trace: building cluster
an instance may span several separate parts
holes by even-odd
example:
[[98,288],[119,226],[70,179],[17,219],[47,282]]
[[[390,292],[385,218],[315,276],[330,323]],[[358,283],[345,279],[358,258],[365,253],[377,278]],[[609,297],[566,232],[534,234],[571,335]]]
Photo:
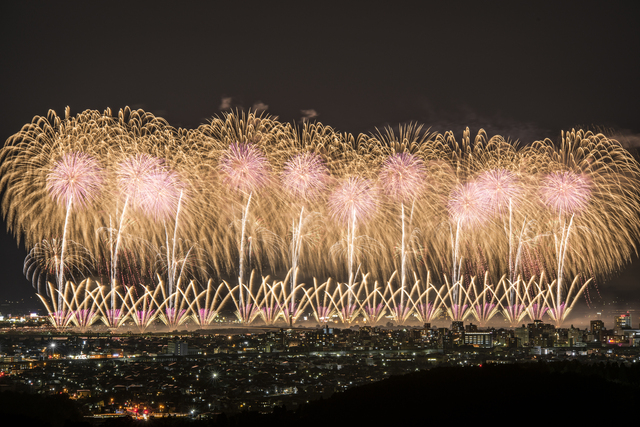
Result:
[[479,328],[472,323],[452,322],[449,328],[439,328],[426,324],[421,327],[406,328],[359,327],[343,328],[241,330],[237,329],[139,335],[110,333],[86,334],[39,332],[34,329],[11,328],[0,334],[0,389],[38,393],[65,393],[82,403],[87,412],[93,414],[128,414],[142,416],[190,415],[205,416],[223,411],[232,412],[247,410],[269,411],[284,404],[289,408],[352,387],[395,375],[442,365],[480,365],[490,363],[517,363],[541,360],[578,360],[587,363],[610,361],[621,363],[640,363],[640,329],[632,329],[630,314],[615,317],[613,329],[607,329],[601,320],[592,320],[589,329],[560,328],[538,321],[513,329]]

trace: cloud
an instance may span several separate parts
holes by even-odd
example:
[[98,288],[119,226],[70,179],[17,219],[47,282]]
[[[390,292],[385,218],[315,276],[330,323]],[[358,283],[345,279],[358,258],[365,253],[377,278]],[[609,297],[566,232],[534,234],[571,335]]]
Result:
[[433,106],[427,99],[422,99],[415,104],[415,122],[423,124],[425,129],[429,128],[431,132],[442,132],[453,131],[457,138],[461,137],[464,130],[469,127],[472,139],[480,129],[484,129],[489,137],[500,135],[511,141],[517,141],[521,144],[526,145],[538,140],[542,140],[546,138],[556,139],[561,133],[542,127],[533,122],[517,120],[500,112],[489,114],[480,112],[469,106],[463,104],[446,108]]
[[301,110],[300,110],[303,117],[298,121],[301,123],[305,123],[309,121],[314,118],[318,117],[319,115],[315,109],[303,109]]
[[269,109],[269,105],[265,104],[261,101],[256,101],[250,109],[256,113],[261,113]]
[[228,110],[232,108],[232,97],[224,97],[224,95],[221,99],[221,104],[220,102],[219,110]]
[[607,136],[618,141],[626,148],[630,148],[639,149],[640,147],[640,134],[636,134],[630,131],[626,130],[621,130],[617,131]]
[[[241,98],[229,96],[222,96],[220,104],[218,108],[222,111],[226,111],[234,109],[243,110],[247,111],[243,106],[243,102]],[[259,114],[268,110],[269,106],[260,100],[256,100],[253,104],[248,110]]]

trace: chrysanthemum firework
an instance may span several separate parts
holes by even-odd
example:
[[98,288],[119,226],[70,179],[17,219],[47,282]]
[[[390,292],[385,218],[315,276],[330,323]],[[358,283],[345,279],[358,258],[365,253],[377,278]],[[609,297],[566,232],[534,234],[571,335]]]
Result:
[[587,207],[590,199],[591,191],[590,179],[585,175],[576,173],[569,171],[562,171],[548,174],[543,180],[539,190],[543,203],[558,213],[563,214],[572,214],[579,213]]
[[163,220],[175,215],[181,198],[183,194],[182,186],[175,172],[168,170],[159,170],[148,175],[140,189],[140,207],[146,214],[157,220]]
[[454,223],[458,223],[462,226],[466,227],[470,226],[481,225],[489,219],[491,210],[486,198],[482,196],[482,192],[477,182],[467,182],[467,183],[459,185],[452,191],[447,206],[450,217]]
[[[56,275],[60,266],[60,259],[62,255],[62,240],[54,238],[44,240],[33,247],[25,259],[23,271],[28,280],[30,280],[36,290],[40,291],[45,288],[46,282]],[[80,245],[72,242],[66,253],[64,267],[67,274],[71,273],[75,271],[85,274],[89,273],[93,262],[91,254],[87,249]]]
[[244,143],[234,143],[229,146],[220,159],[220,170],[222,174],[223,183],[232,189],[250,193],[267,185],[269,180],[270,168],[269,163],[266,157],[259,148],[252,144]]
[[[424,322],[443,309],[460,317],[465,306],[481,319],[489,316],[497,305],[508,319],[525,312],[534,320],[547,312],[562,320],[575,298],[566,285],[582,289],[585,277],[601,278],[621,269],[637,251],[640,229],[636,212],[640,211],[640,164],[621,144],[601,134],[579,131],[564,133],[560,144],[546,139],[519,148],[498,137],[488,139],[482,130],[474,140],[467,129],[459,142],[453,132],[431,137],[417,129],[373,137],[348,135],[319,124],[309,125],[299,134],[295,127],[251,114],[240,117],[231,113],[193,130],[176,130],[145,112],[124,110],[115,117],[109,111],[37,118],[7,141],[0,152],[1,210],[8,229],[32,249],[24,265],[25,274],[48,293],[50,318],[60,327],[74,320],[86,327],[96,307],[106,324],[115,325],[143,310],[149,313],[137,322],[146,324],[161,314],[169,324],[176,318],[165,309],[184,309],[166,299],[179,290],[183,250],[178,242],[189,241],[201,248],[189,259],[203,274],[224,278],[238,270],[239,286],[213,285],[219,305],[198,306],[200,322],[209,323],[217,309],[226,310],[233,299],[245,322],[268,309],[270,318],[294,319],[298,310],[312,307],[319,323],[336,313],[349,322],[357,312],[367,318],[387,312],[404,319],[406,306]],[[348,281],[346,293],[337,296],[329,284],[303,288],[292,273],[290,286],[282,282],[268,304],[258,297],[249,274],[278,275],[286,266],[303,267],[297,277],[340,277]],[[119,296],[120,288],[139,282],[161,290],[149,305]],[[365,274],[388,286],[382,291],[384,307],[357,292]],[[482,301],[466,291],[473,278],[486,270],[492,282],[505,284],[484,289]],[[300,205],[297,220],[281,201],[285,199],[319,200],[327,189],[328,207]],[[81,277],[101,278],[94,291],[71,292],[71,283]],[[194,317],[200,300],[195,288],[179,291]],[[146,248],[162,246],[164,266],[149,261]],[[451,269],[450,291],[429,282],[429,277],[445,277]],[[430,290],[425,294],[404,290],[413,277]],[[164,221],[163,227],[134,215],[135,210]],[[530,289],[519,297],[512,284],[522,281]],[[105,204],[107,188],[117,194],[119,203]],[[314,235],[307,254],[300,250],[304,237]],[[166,276],[166,285],[149,284],[155,275]],[[113,260],[107,270],[92,258]],[[277,164],[280,185],[270,185]],[[310,229],[311,218],[319,218],[323,226]],[[509,216],[488,223],[510,206]],[[374,182],[367,179],[379,165],[380,175]],[[225,196],[233,191],[242,209]],[[96,231],[108,231],[107,239],[96,239]],[[290,234],[290,251],[281,242]],[[386,198],[387,209],[376,209]],[[395,271],[400,280],[387,280]],[[74,304],[76,296],[87,305]],[[360,228],[365,220],[377,221]],[[219,187],[209,179],[215,174]],[[334,252],[344,256],[322,256]]]
[[403,152],[394,154],[388,157],[383,163],[379,177],[385,194],[393,199],[403,203],[413,200],[419,196],[425,185],[426,169],[423,161],[415,155]]
[[320,156],[314,153],[308,152],[296,155],[287,161],[282,172],[282,180],[283,188],[295,197],[312,200],[318,197],[327,187],[329,175],[326,165]]
[[349,224],[351,221],[364,222],[371,218],[375,212],[378,204],[378,199],[376,189],[371,181],[360,177],[353,177],[346,180],[332,192],[329,198],[328,207],[331,215],[336,221]]
[[156,157],[151,156],[147,154],[136,154],[138,155],[128,157],[118,165],[116,174],[119,189],[125,197],[132,203],[136,205],[140,202],[145,185],[150,176],[163,169],[163,161]]
[[99,192],[103,181],[102,174],[102,170],[97,160],[87,154],[80,152],[70,152],[64,154],[54,165],[51,171],[46,178],[46,186],[47,190],[53,199],[58,203],[66,206],[70,203],[81,207],[85,206],[95,199]]
[[156,220],[166,219],[176,213],[182,187],[176,173],[166,167],[163,159],[144,154],[129,157],[119,164],[116,174],[119,188],[124,196],[131,204]]
[[523,189],[516,175],[511,171],[504,169],[493,169],[481,173],[476,180],[480,197],[484,199],[491,210],[496,213],[501,213],[511,205],[515,206],[519,201],[519,197],[523,194]]

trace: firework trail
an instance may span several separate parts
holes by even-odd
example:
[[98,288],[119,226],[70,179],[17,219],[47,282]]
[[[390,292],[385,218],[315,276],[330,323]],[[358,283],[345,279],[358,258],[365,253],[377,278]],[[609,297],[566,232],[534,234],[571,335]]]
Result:
[[[373,325],[388,314],[400,323],[431,320],[441,312],[459,320],[472,315],[483,324],[499,312],[511,322],[547,315],[560,325],[589,285],[619,270],[637,250],[640,203],[640,167],[629,151],[605,135],[582,131],[563,132],[561,142],[542,140],[521,148],[497,136],[490,138],[481,130],[474,138],[467,129],[459,141],[452,132],[432,134],[415,125],[368,136],[343,134],[319,123],[305,124],[302,129],[256,114],[228,113],[194,129],[175,129],[163,120],[141,110],[123,109],[114,115],[110,110],[38,117],[6,141],[0,153],[0,187],[3,215],[9,230],[30,249],[23,269],[38,291],[56,327],[88,328],[99,320],[113,328],[131,321],[142,331],[158,319],[171,327],[190,322],[208,326],[233,304],[240,321],[293,322],[307,309],[322,324],[338,317],[348,323],[360,318]],[[348,273],[346,284],[326,279]],[[299,277],[314,278],[313,285],[303,286]],[[237,286],[224,282],[238,273]]]
[[[240,256],[239,261],[239,287],[245,285],[244,278],[245,234],[251,200],[254,192],[264,187],[269,183],[270,177],[270,169],[269,162],[260,149],[251,144],[239,143],[234,143],[229,146],[220,159],[220,168],[223,183],[232,190],[248,194],[247,201],[242,213],[239,252]],[[240,305],[244,306],[244,292],[240,288]]]
[[331,194],[328,201],[328,210],[335,221],[347,225],[347,239],[348,251],[347,255],[348,275],[348,299],[349,307],[353,306],[351,298],[353,293],[352,288],[354,284],[356,273],[353,271],[355,258],[356,226],[360,223],[371,219],[375,212],[378,204],[377,193],[372,182],[366,179],[359,177],[352,177],[341,183]]
[[452,267],[453,267],[451,284],[453,288],[452,293],[452,297],[456,306],[461,306],[458,301],[463,261],[460,255],[460,245],[463,231],[472,227],[480,227],[490,219],[490,211],[487,199],[482,197],[481,188],[477,183],[472,181],[458,186],[452,192],[447,205],[451,222]]
[[102,171],[97,161],[92,157],[80,152],[72,152],[64,154],[54,165],[51,171],[46,178],[46,189],[56,202],[66,207],[66,210],[58,269],[58,288],[61,289],[64,285],[64,269],[68,224],[74,201],[77,206],[81,208],[95,198],[95,194],[99,191],[102,183]]
[[588,203],[590,194],[590,187],[588,181],[585,177],[579,175],[571,172],[557,172],[549,174],[545,177],[540,187],[540,192],[544,203],[558,214],[562,225],[560,238],[556,238],[555,244],[558,263],[557,268],[557,276],[556,285],[557,289],[556,306],[553,310],[555,318],[560,318],[560,308],[562,304],[563,274],[564,267],[574,215],[585,209]]
[[[290,193],[293,198],[302,201],[313,202],[327,189],[329,178],[328,170],[321,157],[314,153],[306,152],[294,156],[286,162],[281,177],[284,190]],[[289,310],[291,316],[290,325],[291,327],[295,314],[294,310],[295,300],[296,279],[298,272],[298,265],[303,237],[302,231],[304,220],[304,203],[300,208],[300,213],[297,226],[294,219],[292,226],[291,253],[292,260],[291,265],[292,270],[290,287],[291,291],[291,300]]]
[[[504,228],[508,241],[508,278],[512,284],[517,283],[517,273],[527,220],[525,216],[518,234],[514,233],[514,210],[518,210],[522,206],[524,211],[529,210],[522,205],[526,187],[514,172],[506,169],[499,168],[485,171],[478,176],[477,181],[483,199],[487,201],[489,209],[497,219],[504,218]],[[509,314],[509,318],[513,318],[513,311],[518,310],[518,306],[514,301],[516,296],[515,287],[511,287],[507,295],[508,304],[506,309]]]
[[[145,193],[152,191],[149,185],[149,177],[161,170],[162,166],[161,160],[145,154],[137,154],[127,158],[118,164],[116,171],[116,178],[119,190],[124,198],[124,203],[117,229],[115,239],[110,238],[111,280],[110,280],[112,291],[117,287],[118,265],[118,258],[122,241],[122,237],[125,227],[125,220],[129,203],[133,204],[135,208],[142,208],[145,197]],[[113,293],[112,305],[112,309],[115,309],[115,293]],[[110,233],[114,229],[110,227],[109,229]]]
[[[405,215],[405,203],[413,203],[419,197],[425,186],[426,170],[423,161],[416,156],[408,153],[397,153],[387,158],[384,162],[379,177],[385,194],[393,200],[399,203],[401,208],[401,226],[402,232],[400,256],[401,260],[400,277],[400,302],[399,311],[406,311],[404,299],[405,291],[407,268],[406,232]],[[410,225],[413,218],[413,206],[412,206],[410,218]]]

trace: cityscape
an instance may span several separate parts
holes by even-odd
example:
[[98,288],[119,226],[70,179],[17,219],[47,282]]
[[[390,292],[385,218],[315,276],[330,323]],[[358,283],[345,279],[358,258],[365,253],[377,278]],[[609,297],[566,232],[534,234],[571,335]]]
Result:
[[219,328],[205,330],[139,333],[83,333],[60,332],[50,326],[45,316],[3,318],[0,339],[0,390],[51,395],[66,394],[81,407],[85,415],[96,420],[127,417],[141,420],[168,417],[180,417],[198,420],[215,420],[218,415],[246,412],[270,413],[283,406],[291,410],[342,391],[403,374],[440,367],[462,367],[571,361],[591,366],[606,363],[635,366],[640,363],[640,321],[625,313],[606,320],[592,320],[588,329],[559,328],[539,320],[516,328],[481,328],[470,322],[454,321],[444,327],[427,324],[420,327],[366,326],[339,327],[326,325],[319,328]]
[[634,422],[640,391],[640,133],[637,109],[640,90],[638,7],[632,2],[559,2],[552,4],[466,1],[383,4],[370,3],[182,2],[140,0],[123,3],[12,2],[0,13],[0,93],[0,215],[0,420],[8,425],[55,427],[176,426],[379,426],[550,423],[557,425]]

